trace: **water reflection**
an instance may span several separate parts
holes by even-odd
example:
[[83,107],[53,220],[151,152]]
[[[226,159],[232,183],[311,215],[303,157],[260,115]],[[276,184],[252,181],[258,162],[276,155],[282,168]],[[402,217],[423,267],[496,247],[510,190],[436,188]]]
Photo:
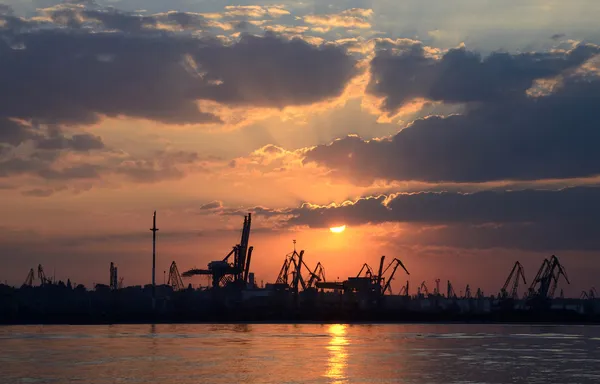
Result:
[[388,384],[397,383],[424,384],[546,384],[551,383],[600,384],[600,327],[553,327],[535,328],[522,326],[482,325],[275,325],[271,324],[233,325],[161,325],[143,325],[93,326],[0,326],[0,384],[27,383],[45,384],[68,383],[103,384],[125,383],[138,384],[220,384],[243,383],[278,384],[286,382],[320,384],[340,383]]
[[327,370],[324,376],[328,378],[333,379],[332,383],[339,384],[346,382],[347,352],[348,339],[346,337],[347,329],[347,325],[338,324],[334,324],[329,327],[328,331],[331,337],[327,347],[329,354]]

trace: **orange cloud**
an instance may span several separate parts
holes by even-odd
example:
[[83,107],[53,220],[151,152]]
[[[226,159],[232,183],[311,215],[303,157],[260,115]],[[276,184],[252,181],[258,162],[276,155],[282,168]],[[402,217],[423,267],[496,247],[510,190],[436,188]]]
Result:
[[225,6],[225,10],[224,14],[229,17],[242,17],[259,18],[263,17],[268,16],[275,18],[291,14],[282,6],[269,6],[249,5],[247,6],[237,5],[235,6]]
[[371,24],[369,21],[373,14],[372,9],[366,9],[354,8],[343,11],[338,14],[316,15],[308,15],[303,18],[304,22],[308,24],[314,25],[313,30],[317,32],[324,33],[335,28],[353,28],[366,29],[371,28]]

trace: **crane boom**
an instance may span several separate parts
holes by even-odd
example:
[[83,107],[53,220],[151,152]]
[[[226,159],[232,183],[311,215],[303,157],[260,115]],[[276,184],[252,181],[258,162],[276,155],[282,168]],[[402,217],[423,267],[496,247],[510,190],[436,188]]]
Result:
[[[395,258],[385,269],[383,272],[383,275],[390,268],[393,263],[395,265],[394,266],[390,275],[386,282],[385,286],[384,287],[381,292],[381,294],[385,294],[385,293],[389,288],[390,290],[390,285],[398,268],[398,267],[402,267],[408,276],[410,274],[400,259]],[[382,265],[383,263],[383,256],[382,258]],[[381,275],[380,278],[381,280]]]

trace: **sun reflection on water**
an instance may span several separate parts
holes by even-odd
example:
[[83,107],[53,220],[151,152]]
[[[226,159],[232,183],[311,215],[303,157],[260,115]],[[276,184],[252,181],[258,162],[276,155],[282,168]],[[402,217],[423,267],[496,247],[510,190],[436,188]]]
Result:
[[329,354],[327,370],[324,376],[328,378],[333,379],[332,383],[341,384],[346,382],[347,352],[348,339],[345,337],[347,329],[347,325],[338,324],[334,324],[330,326],[328,330],[330,334],[331,338],[326,348],[329,350]]

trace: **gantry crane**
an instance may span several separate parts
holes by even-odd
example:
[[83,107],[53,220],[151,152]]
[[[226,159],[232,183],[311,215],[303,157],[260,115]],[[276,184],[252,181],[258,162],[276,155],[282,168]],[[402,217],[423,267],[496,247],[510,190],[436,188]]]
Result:
[[[522,280],[523,284],[527,284],[525,279],[524,270],[520,262],[516,261],[509,275],[500,291],[499,298],[504,300],[508,299],[512,299],[514,300],[518,299],[518,289],[520,280]],[[512,287],[510,293],[509,293],[507,289],[512,279],[513,281]]]

